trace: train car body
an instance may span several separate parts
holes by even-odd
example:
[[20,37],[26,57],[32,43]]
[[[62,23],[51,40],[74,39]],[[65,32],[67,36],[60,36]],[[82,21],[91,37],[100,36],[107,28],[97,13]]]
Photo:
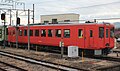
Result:
[[[4,26],[0,26],[0,44],[3,45],[4,37],[7,44],[8,36],[8,29],[6,25],[5,28],[5,32],[4,31]],[[4,32],[5,34],[4,36]]]
[[[110,49],[114,48],[114,35],[113,37],[114,31],[114,26],[110,24],[99,24],[93,23],[95,24],[57,24],[51,25],[53,24],[49,25],[34,25],[30,26],[30,44],[44,45],[51,46],[59,46],[60,41],[63,41],[64,43],[64,47],[73,46],[78,46],[79,48],[79,49],[83,50],[87,50],[87,52],[93,53],[97,51],[98,51],[98,54],[101,50],[102,54],[104,54],[108,53]],[[28,41],[28,37],[27,35],[28,33],[27,34],[28,27],[26,26],[19,26],[18,33],[18,42],[21,43],[26,43],[27,45]],[[10,42],[15,43],[16,41],[16,31],[15,27],[9,27],[8,30],[9,30],[8,33],[8,42]]]

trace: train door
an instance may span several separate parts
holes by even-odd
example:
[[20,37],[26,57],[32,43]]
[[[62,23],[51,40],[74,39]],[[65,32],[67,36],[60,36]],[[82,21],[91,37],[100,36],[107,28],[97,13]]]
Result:
[[77,42],[78,42],[77,45],[81,48],[85,48],[85,32],[83,31],[85,31],[84,27],[80,27],[82,28],[77,28],[78,35],[76,36],[78,37]]
[[99,43],[98,41],[99,45],[97,45],[101,48],[104,47],[104,27],[99,27],[99,41],[98,39]]
[[105,34],[105,44],[103,45],[108,46],[109,46],[110,41],[110,37],[109,32],[110,31],[108,27],[106,27]]
[[89,40],[89,48],[92,48],[94,45],[94,38],[93,33],[93,29],[90,29],[89,32],[89,38],[88,36]]

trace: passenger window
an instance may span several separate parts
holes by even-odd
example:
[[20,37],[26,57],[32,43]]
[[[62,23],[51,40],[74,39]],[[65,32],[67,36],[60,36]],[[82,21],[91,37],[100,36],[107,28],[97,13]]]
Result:
[[48,37],[52,37],[53,30],[49,29],[48,32]]
[[81,38],[83,37],[83,31],[84,30],[80,29],[78,31],[78,37]]
[[46,37],[46,31],[45,30],[41,30],[41,37]]
[[90,30],[90,37],[93,37],[93,32],[94,31]]
[[70,38],[70,31],[71,30],[67,29],[65,30],[64,31],[64,37],[66,38]]
[[112,37],[113,39],[114,35],[114,28],[111,28],[110,31],[110,37]]
[[8,35],[8,28],[6,28],[6,35]]
[[103,38],[104,36],[104,29],[105,28],[101,27],[99,29],[99,38]]
[[56,37],[61,37],[61,31],[62,30],[58,29],[56,31]]
[[35,30],[35,36],[39,36],[39,30]]
[[13,30],[13,35],[15,35],[15,30]]
[[22,36],[22,30],[19,30],[19,36]]
[[106,29],[106,38],[108,38],[108,29]]
[[33,30],[30,30],[30,36],[33,36]]
[[27,36],[27,30],[24,30],[24,36]]

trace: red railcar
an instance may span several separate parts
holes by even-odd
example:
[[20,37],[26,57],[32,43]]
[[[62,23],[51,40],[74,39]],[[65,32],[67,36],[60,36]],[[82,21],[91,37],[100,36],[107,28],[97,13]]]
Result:
[[[98,24],[94,23],[96,24],[56,24],[52,25],[54,24],[48,25],[31,25],[30,28],[30,44],[44,45],[51,46],[59,46],[60,41],[62,40],[64,43],[64,47],[73,46],[78,46],[80,50],[85,50],[87,52],[94,53],[98,51],[98,53],[101,52],[103,54],[107,54],[110,50],[110,49],[114,48],[114,25],[108,24]],[[27,33],[28,27],[26,26],[19,26],[18,33],[18,41],[19,43],[23,43],[27,44],[28,42],[28,38]],[[15,43],[16,43],[16,32],[15,27],[10,27],[12,26],[8,27],[8,42]]]

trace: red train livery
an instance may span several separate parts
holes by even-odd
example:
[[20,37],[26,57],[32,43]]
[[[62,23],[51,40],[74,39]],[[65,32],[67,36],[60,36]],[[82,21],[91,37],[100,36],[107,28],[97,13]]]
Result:
[[[30,44],[44,45],[51,46],[59,46],[60,41],[63,40],[64,44],[64,47],[73,46],[78,46],[80,51],[83,50],[86,52],[89,52],[90,54],[94,53],[93,54],[97,51],[99,52],[97,53],[101,52],[101,54],[108,54],[111,49],[114,48],[114,25],[110,24],[104,24],[106,23],[101,24],[97,24],[96,23],[92,24],[59,24],[43,25],[31,25],[30,28]],[[27,35],[28,26],[19,26],[18,31],[19,31],[18,34],[18,43],[27,44],[28,42],[28,37]],[[15,27],[11,26],[10,26],[8,28],[8,42],[13,43],[11,44],[16,43],[16,32]]]

